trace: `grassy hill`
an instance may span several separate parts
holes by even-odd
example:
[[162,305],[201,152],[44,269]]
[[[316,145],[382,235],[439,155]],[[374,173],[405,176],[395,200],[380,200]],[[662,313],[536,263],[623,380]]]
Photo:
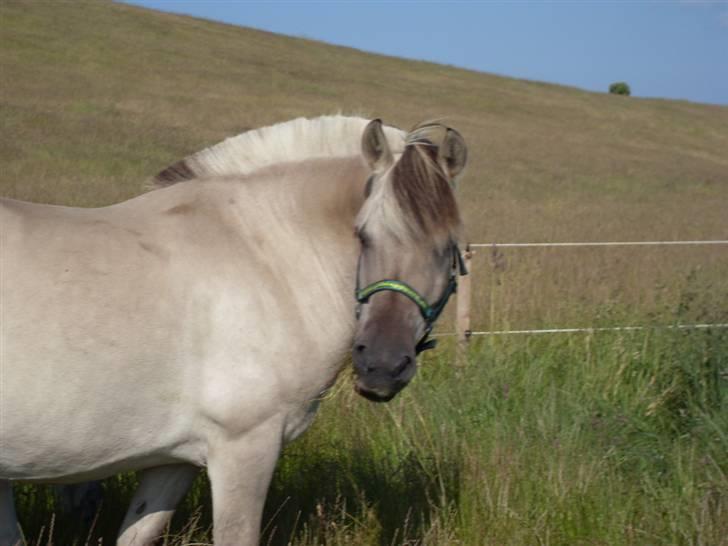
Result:
[[728,108],[671,101],[628,98],[500,77],[422,62],[407,61],[314,42],[116,4],[92,2],[3,2],[0,13],[3,132],[0,136],[0,193],[21,198],[85,205],[105,204],[140,192],[142,179],[179,157],[242,130],[292,118],[340,111],[380,117],[405,128],[425,118],[442,117],[461,130],[470,145],[472,162],[463,192],[471,239],[516,240],[713,237],[725,232],[724,207],[728,192]]
[[[0,9],[0,196],[79,206],[101,206],[141,194],[146,179],[175,160],[243,130],[297,117],[342,112],[377,117],[404,128],[424,119],[443,118],[462,132],[469,144],[471,163],[460,192],[469,241],[593,241],[728,238],[728,108],[684,102],[625,98],[364,53],[355,50],[112,3],[3,0]],[[499,544],[726,544],[726,398],[727,338],[719,333],[661,333],[492,340],[472,348],[472,366],[453,375],[447,349],[430,356],[418,380],[389,407],[372,407],[353,397],[346,385],[327,404],[312,431],[286,452],[274,482],[265,521],[270,544]],[[726,247],[483,251],[475,257],[475,328],[707,321],[728,322],[728,254]],[[19,506],[32,541],[38,539],[54,508],[47,494],[30,487],[19,492]],[[110,544],[131,484],[122,478],[107,484],[107,501],[96,532]],[[210,499],[199,485],[188,499],[176,530],[193,521],[204,499],[201,528],[187,535],[204,541]],[[69,521],[58,520],[56,533],[64,533]]]

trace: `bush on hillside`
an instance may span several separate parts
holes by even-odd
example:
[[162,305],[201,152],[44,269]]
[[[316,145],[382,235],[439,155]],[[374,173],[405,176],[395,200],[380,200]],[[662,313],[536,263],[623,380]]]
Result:
[[625,82],[615,82],[609,86],[609,93],[614,94],[627,96],[631,96],[631,91],[629,85]]

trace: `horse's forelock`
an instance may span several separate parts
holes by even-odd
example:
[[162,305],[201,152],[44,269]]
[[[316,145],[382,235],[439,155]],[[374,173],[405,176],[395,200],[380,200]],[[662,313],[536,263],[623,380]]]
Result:
[[408,223],[413,234],[424,237],[445,238],[454,238],[461,225],[460,215],[451,182],[437,161],[438,147],[427,140],[421,138],[406,147],[405,151],[394,167],[391,177],[393,195],[403,215],[409,218]]

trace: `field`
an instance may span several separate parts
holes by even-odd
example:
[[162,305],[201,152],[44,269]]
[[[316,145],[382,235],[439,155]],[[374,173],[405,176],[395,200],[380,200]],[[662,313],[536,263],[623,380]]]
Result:
[[[469,242],[504,242],[728,239],[728,108],[673,101],[626,98],[362,53],[351,49],[102,2],[5,2],[0,5],[0,196],[78,206],[101,206],[141,194],[147,178],[180,157],[241,131],[287,119],[336,112],[375,116],[402,127],[440,116],[462,132],[469,144],[471,161],[460,194]],[[286,450],[275,477],[264,519],[266,544],[507,545],[728,544],[728,331],[649,331],[478,340],[471,345],[467,366],[453,367],[454,347],[448,343],[424,358],[418,379],[389,406],[374,406],[353,394],[347,377],[337,386],[310,432]],[[474,258],[474,328],[479,329],[728,322],[728,250],[724,247],[560,249],[480,251]],[[105,481],[105,502],[92,529],[59,512],[49,488],[22,487],[16,498],[29,544],[111,544],[133,486],[133,475]],[[178,545],[208,541],[210,500],[202,477],[176,518],[167,543]]]

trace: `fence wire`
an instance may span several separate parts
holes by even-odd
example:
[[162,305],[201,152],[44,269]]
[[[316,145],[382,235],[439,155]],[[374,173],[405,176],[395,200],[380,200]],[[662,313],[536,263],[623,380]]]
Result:
[[694,241],[630,241],[598,242],[564,242],[550,243],[546,242],[542,243],[468,243],[467,249],[480,248],[520,248],[553,247],[596,247],[619,246],[665,246],[688,245],[724,245],[728,244],[728,240],[698,240]]
[[[689,324],[667,325],[641,326],[590,327],[564,328],[521,330],[474,331],[466,333],[466,337],[477,336],[523,335],[530,334],[574,333],[587,333],[629,331],[662,330],[672,330],[712,329],[714,328],[719,329],[728,328],[728,323],[716,323],[714,324]],[[454,332],[448,332],[444,333],[435,333],[431,337],[444,337],[458,335]]]
[[[721,329],[728,328],[728,323],[715,323],[713,324],[690,324],[643,326],[632,325],[609,327],[584,327],[510,330],[476,331],[466,331],[464,337],[483,336],[531,335],[565,333],[585,333],[657,330],[680,330]],[[688,240],[684,241],[622,241],[600,242],[583,242],[499,243],[468,243],[466,252],[472,249],[481,248],[534,248],[557,247],[604,247],[627,246],[665,246],[692,245],[696,246],[715,245],[728,245],[728,240]],[[434,333],[433,337],[457,336],[456,332]]]

